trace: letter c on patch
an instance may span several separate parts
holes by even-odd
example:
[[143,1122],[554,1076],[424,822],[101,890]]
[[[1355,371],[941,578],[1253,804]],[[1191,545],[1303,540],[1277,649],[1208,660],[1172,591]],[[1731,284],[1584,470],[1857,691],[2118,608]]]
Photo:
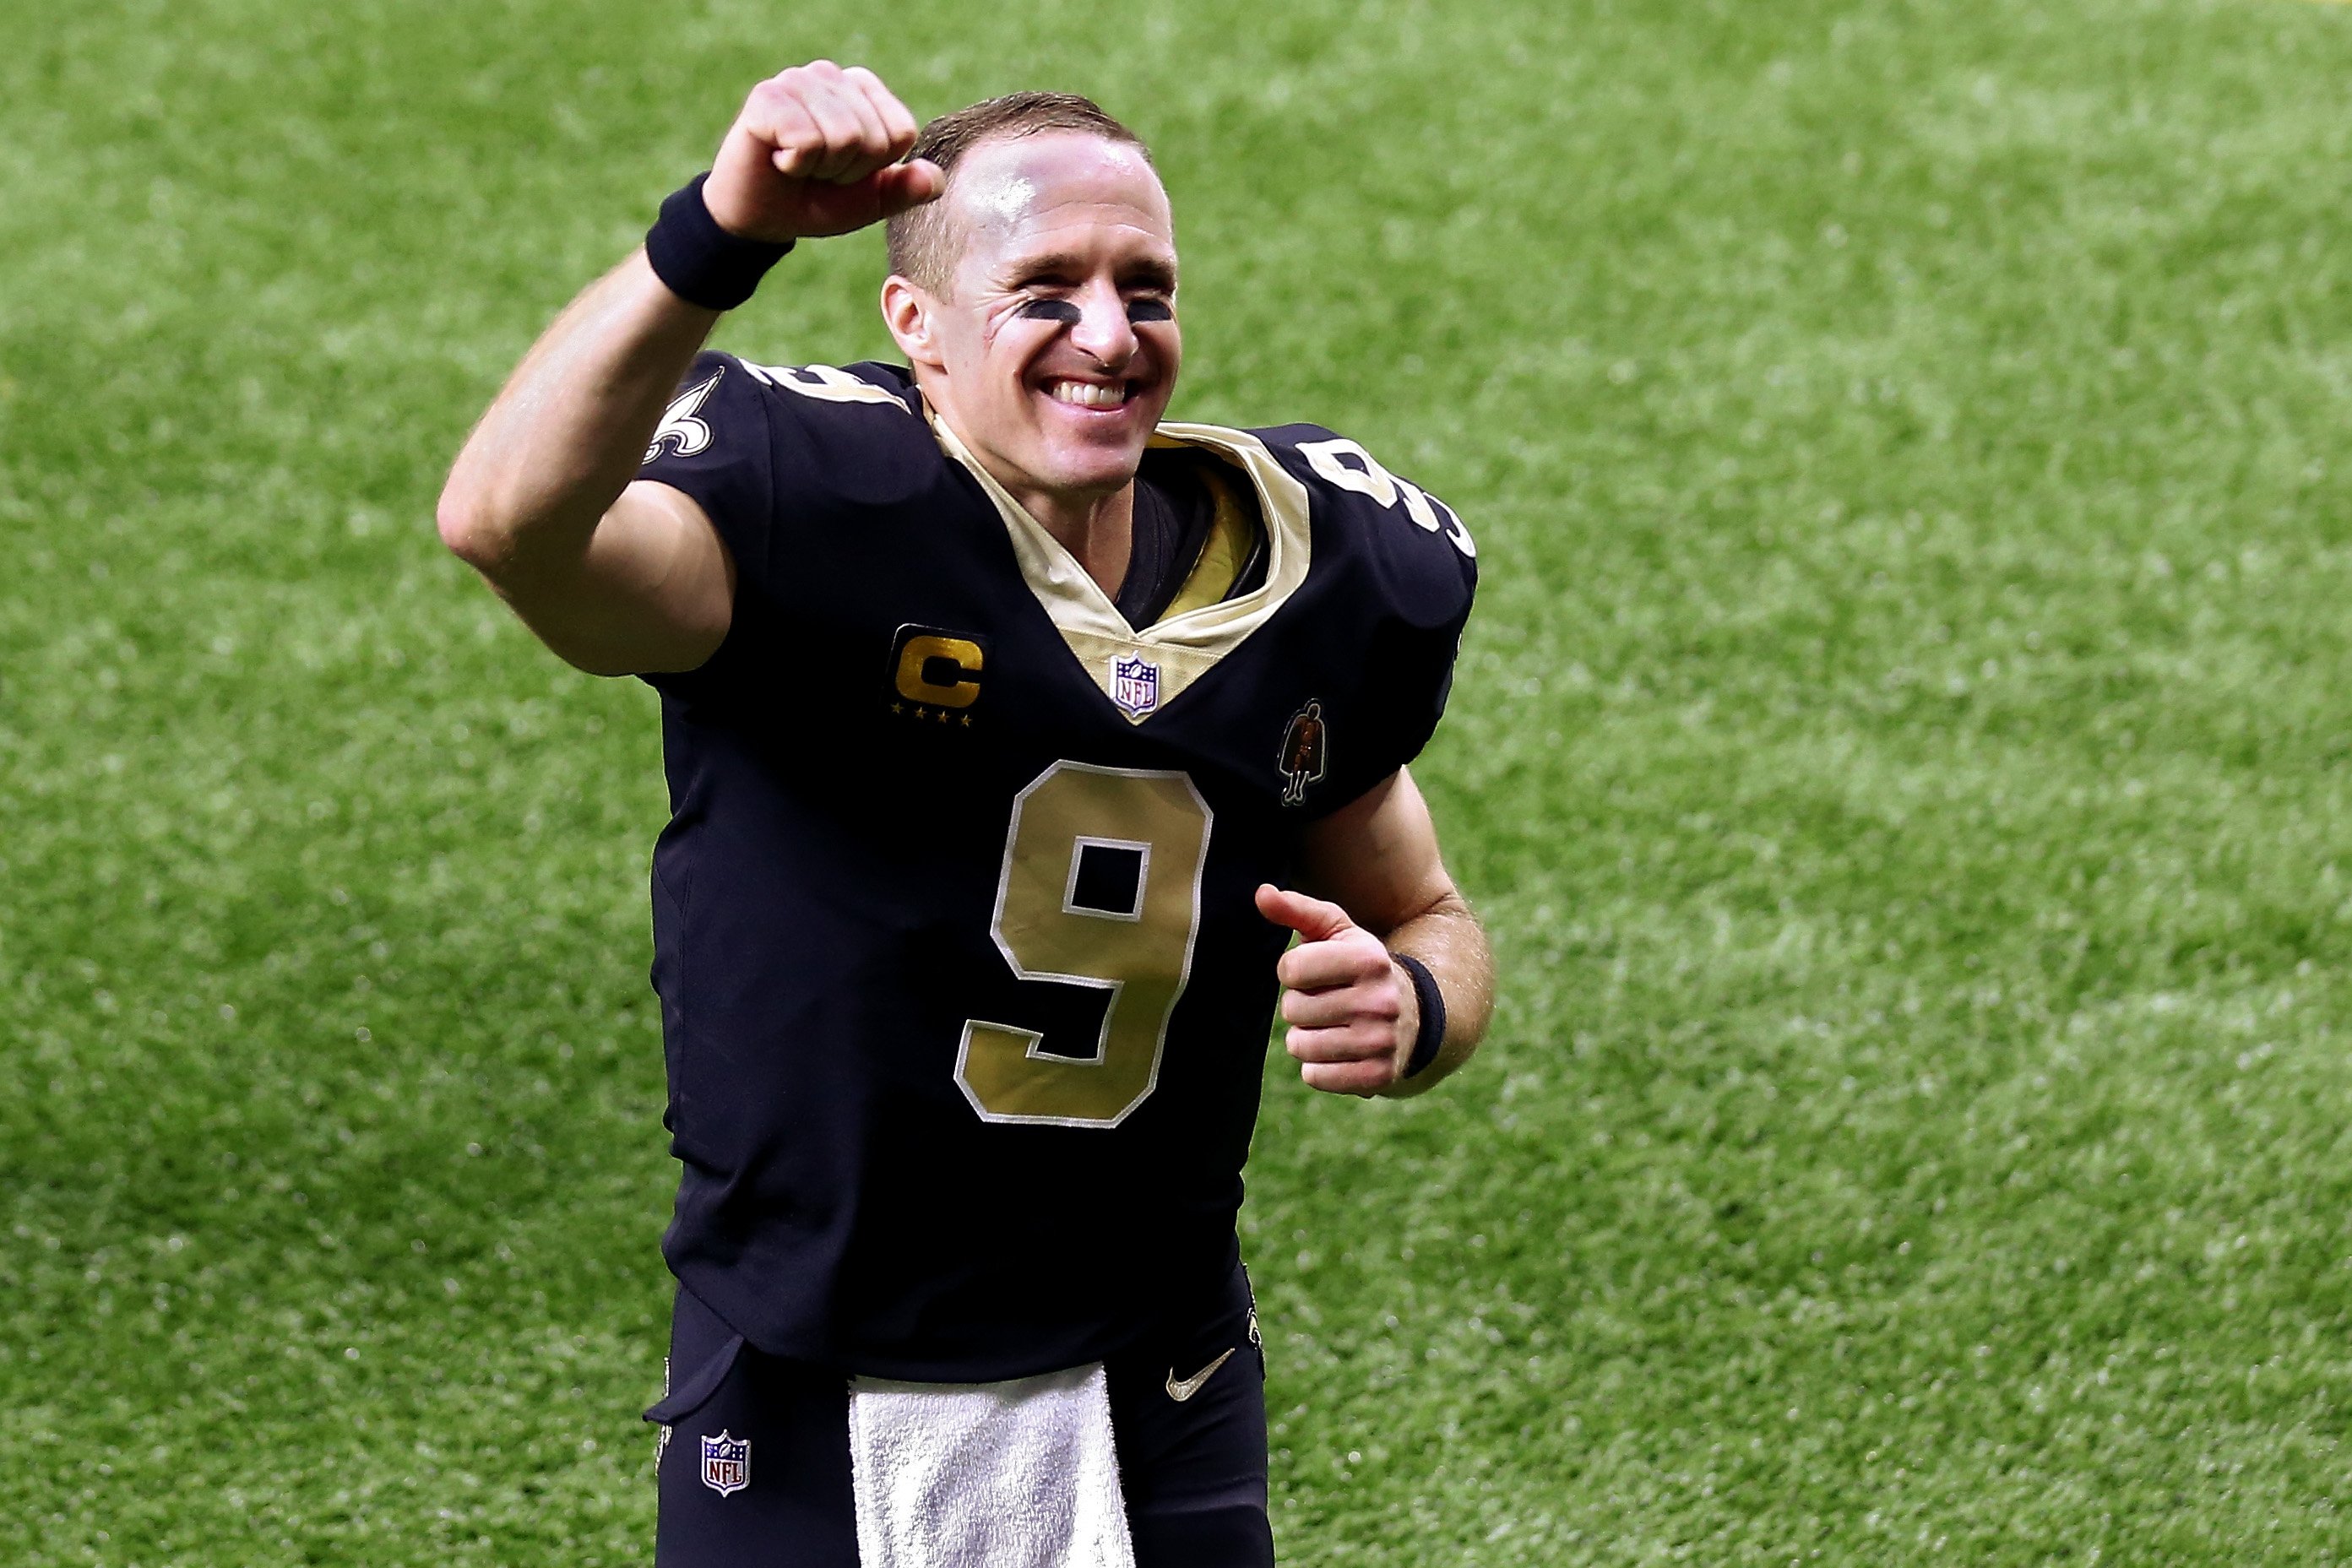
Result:
[[896,664],[895,682],[897,692],[911,701],[956,710],[969,706],[979,697],[983,650],[971,640],[934,634],[920,634],[906,638]]

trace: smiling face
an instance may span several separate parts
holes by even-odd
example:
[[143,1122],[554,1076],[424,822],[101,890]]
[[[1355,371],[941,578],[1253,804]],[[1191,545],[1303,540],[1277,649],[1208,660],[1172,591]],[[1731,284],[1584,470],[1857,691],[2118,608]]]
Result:
[[1168,197],[1139,149],[1083,132],[1052,131],[982,143],[957,162],[942,202],[961,249],[944,298],[897,275],[884,287],[885,316],[931,403],[985,467],[1034,510],[1058,510],[1114,496],[1129,484],[1173,392],[1181,342],[1173,310],[1177,263]]

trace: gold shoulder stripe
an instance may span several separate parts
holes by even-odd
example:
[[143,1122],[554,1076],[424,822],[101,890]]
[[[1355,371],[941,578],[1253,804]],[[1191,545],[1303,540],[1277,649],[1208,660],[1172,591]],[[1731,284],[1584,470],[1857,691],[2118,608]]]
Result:
[[906,404],[896,395],[840,368],[823,365],[792,366],[768,366],[740,361],[746,371],[763,383],[822,402],[884,405],[907,413]]

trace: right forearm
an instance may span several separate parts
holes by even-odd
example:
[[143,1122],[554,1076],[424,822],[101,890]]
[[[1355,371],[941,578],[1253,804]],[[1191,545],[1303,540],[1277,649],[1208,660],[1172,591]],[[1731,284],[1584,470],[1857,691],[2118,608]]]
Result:
[[584,552],[599,520],[635,476],[665,409],[719,315],[682,300],[656,278],[640,250],[579,296],[534,345],[472,433],[452,467],[436,514],[444,541],[492,579]]
[[642,249],[582,294],[539,340],[469,436],[450,472],[436,515],[444,542],[477,569],[548,647],[579,668],[600,674],[672,672],[696,669],[718,650],[732,625],[736,567],[717,521],[684,491],[663,484],[633,485],[670,402],[721,310],[745,298],[761,271],[796,240],[852,233],[940,196],[946,176],[933,162],[900,161],[918,140],[914,118],[870,71],[819,61],[785,70],[754,87],[691,203],[674,196],[654,228],[660,277]]

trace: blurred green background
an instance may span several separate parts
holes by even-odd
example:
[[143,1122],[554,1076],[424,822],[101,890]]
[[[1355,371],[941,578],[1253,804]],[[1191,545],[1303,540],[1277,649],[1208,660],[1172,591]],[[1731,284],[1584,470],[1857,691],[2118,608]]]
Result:
[[[651,694],[562,669],[436,542],[429,515],[446,462],[513,360],[706,158],[752,79],[814,55],[873,65],[921,116],[1019,86],[1087,90],[1152,138],[1179,207],[1189,353],[1182,417],[1333,424],[1456,505],[1480,539],[1486,583],[1447,727],[1418,768],[1506,973],[1497,1030],[1473,1071],[1411,1104],[1310,1096],[1274,1061],[1244,1237],[1265,1309],[1282,1556],[1305,1563],[2333,1562],[2343,1555],[2352,1229],[2347,643],[2352,635],[2352,293],[2347,282],[2352,9],[2282,1],[1234,5],[610,5],[31,0],[0,55],[0,1558],[30,1564],[615,1563],[648,1561],[667,1192],[644,876],[663,808]],[[872,235],[804,247],[720,339],[770,362],[880,355]]]

